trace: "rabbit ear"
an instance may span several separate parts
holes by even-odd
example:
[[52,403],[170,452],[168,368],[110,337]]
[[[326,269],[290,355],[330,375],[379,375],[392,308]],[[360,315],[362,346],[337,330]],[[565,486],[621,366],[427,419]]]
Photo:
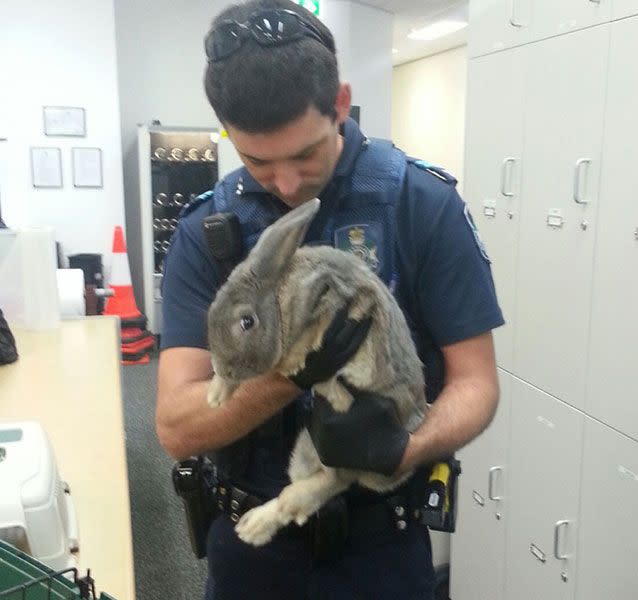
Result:
[[276,221],[265,230],[250,254],[251,269],[256,276],[261,279],[270,279],[278,277],[285,269],[296,250],[302,242],[310,224],[320,207],[320,200],[316,198],[302,204]]
[[352,295],[352,292],[344,288],[331,272],[323,272],[320,268],[300,280],[299,287],[295,302],[298,306],[303,307],[306,314],[306,319],[308,314],[318,314],[323,312],[328,309],[332,312],[336,311],[344,305]]

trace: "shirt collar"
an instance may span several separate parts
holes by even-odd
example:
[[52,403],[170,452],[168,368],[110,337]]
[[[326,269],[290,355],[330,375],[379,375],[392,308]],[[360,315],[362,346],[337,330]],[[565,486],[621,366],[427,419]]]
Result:
[[357,123],[352,118],[348,118],[342,127],[341,134],[344,138],[344,145],[332,178],[342,177],[350,174],[354,168],[357,159],[361,151],[368,141],[361,131]]
[[[355,163],[359,154],[368,141],[361,131],[357,123],[352,118],[348,118],[340,129],[340,133],[344,138],[344,144],[333,175],[332,180],[350,174],[354,168]],[[245,167],[242,166],[237,186],[237,193],[268,193],[252,176]]]

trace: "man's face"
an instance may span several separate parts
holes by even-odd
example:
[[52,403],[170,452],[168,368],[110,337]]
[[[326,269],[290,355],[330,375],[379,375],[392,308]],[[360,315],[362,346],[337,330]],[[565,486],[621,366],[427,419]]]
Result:
[[321,114],[314,106],[310,106],[306,113],[296,120],[270,133],[246,133],[231,126],[226,127],[229,136],[247,169],[256,181],[269,192],[275,195],[291,208],[295,207],[317,196],[331,179],[343,146],[343,140],[339,133],[339,126],[343,119],[341,115],[335,120]]

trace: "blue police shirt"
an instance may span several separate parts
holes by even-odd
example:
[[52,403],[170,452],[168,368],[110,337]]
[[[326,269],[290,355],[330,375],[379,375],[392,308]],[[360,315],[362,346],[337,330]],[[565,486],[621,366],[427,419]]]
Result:
[[[484,333],[503,324],[504,320],[497,301],[488,257],[465,204],[456,191],[455,180],[444,172],[411,160],[407,167],[401,194],[396,206],[396,267],[398,278],[395,295],[405,313],[426,372],[429,401],[433,401],[443,387],[444,374],[441,347]],[[207,349],[207,311],[222,278],[207,246],[201,221],[211,213],[211,200],[205,200],[180,219],[166,262],[162,288],[163,302],[163,326],[161,349],[186,346]],[[348,119],[343,129],[344,147],[331,181],[320,195],[323,206],[336,198],[341,187],[347,183],[366,140],[354,121]],[[240,194],[260,193],[260,201],[269,203],[274,214],[280,216],[290,209],[266,191],[242,168]],[[305,242],[317,241],[318,228],[312,223]],[[283,485],[288,456],[284,453],[281,463],[273,471],[281,471]],[[362,205],[360,219],[365,222],[366,207]]]

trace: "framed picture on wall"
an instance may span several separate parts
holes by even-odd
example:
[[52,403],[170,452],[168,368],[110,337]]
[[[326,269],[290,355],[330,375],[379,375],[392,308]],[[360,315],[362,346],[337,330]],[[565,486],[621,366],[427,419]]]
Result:
[[86,132],[85,109],[80,107],[71,107],[43,106],[44,124],[44,135],[51,136],[86,137]]
[[53,147],[31,147],[32,184],[34,188],[63,188],[62,174],[61,148]]
[[72,150],[72,159],[73,181],[74,187],[79,188],[103,188],[102,161],[102,152],[100,148],[75,147]]

